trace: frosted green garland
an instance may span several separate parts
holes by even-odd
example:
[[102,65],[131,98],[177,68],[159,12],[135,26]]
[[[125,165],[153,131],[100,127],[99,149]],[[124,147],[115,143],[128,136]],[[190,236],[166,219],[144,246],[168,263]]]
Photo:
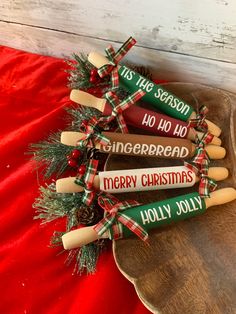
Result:
[[[36,210],[36,215],[33,219],[42,219],[43,223],[47,223],[52,221],[58,218],[67,217],[67,222],[66,231],[68,231],[72,228],[82,223],[88,225],[98,222],[101,218],[103,213],[102,212],[96,204],[97,200],[97,197],[95,197],[94,201],[89,207],[90,212],[88,212],[88,221],[86,224],[86,218],[79,214],[87,209],[85,205],[81,205],[82,193],[57,193],[55,184],[53,183],[46,187],[40,186],[40,195],[34,202],[33,206]],[[83,221],[81,223],[79,217],[83,217]],[[92,214],[95,213],[95,215]]]
[[[86,210],[85,205],[81,206],[82,193],[66,193],[64,194],[56,192],[56,188],[54,182],[52,184],[46,187],[41,186],[40,189],[41,194],[35,201],[32,207],[36,209],[36,215],[33,219],[41,219],[43,224],[47,223],[59,218],[65,217],[67,218],[66,227],[66,231],[70,231],[73,227],[77,227],[81,222],[78,214]],[[75,264],[73,273],[77,273],[81,274],[84,270],[89,274],[94,273],[99,255],[104,248],[106,240],[99,240],[94,243],[86,245],[83,248],[69,251],[68,256],[66,260],[66,264]],[[91,214],[91,220],[88,216],[88,221],[87,225],[91,225],[98,222],[102,217],[103,213],[96,204],[97,198],[95,198],[94,203],[89,208],[89,214]],[[61,238],[64,232],[55,231],[51,239],[50,243],[52,247],[60,246],[62,245]],[[82,222],[86,225],[85,221]]]

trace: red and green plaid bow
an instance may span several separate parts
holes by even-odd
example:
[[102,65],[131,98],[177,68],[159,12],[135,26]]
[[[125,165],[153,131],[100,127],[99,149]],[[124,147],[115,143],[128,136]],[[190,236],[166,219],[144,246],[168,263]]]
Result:
[[111,81],[112,85],[111,89],[117,89],[119,85],[119,79],[118,70],[117,66],[119,62],[135,44],[136,42],[135,38],[130,37],[119,49],[116,53],[114,49],[111,45],[105,49],[105,51],[109,60],[109,63],[104,65],[98,69],[98,73],[101,78],[102,78],[110,74],[111,74]]
[[116,198],[110,194],[106,194],[106,196],[99,196],[98,201],[99,205],[104,209],[105,216],[101,221],[94,226],[94,230],[98,233],[99,236],[102,236],[105,232],[109,231],[109,235],[110,239],[118,239],[123,237],[123,230],[122,225],[126,226],[130,230],[134,233],[140,238],[144,241],[148,241],[148,234],[145,229],[132,219],[120,211],[122,211],[128,208],[140,205],[139,203],[133,200],[127,201],[120,201]]
[[111,106],[112,108],[112,112],[110,116],[107,116],[100,118],[107,123],[110,123],[115,117],[117,121],[119,128],[122,133],[128,133],[128,129],[125,122],[122,112],[127,109],[132,105],[136,103],[139,99],[145,95],[145,91],[139,90],[134,93],[126,98],[120,103],[119,99],[116,94],[110,91],[105,94],[105,97],[108,102]]
[[102,119],[97,119],[96,117],[92,117],[88,122],[86,126],[84,137],[77,142],[77,146],[82,147],[88,146],[89,147],[94,147],[96,142],[104,146],[108,145],[110,142],[110,141],[106,136],[102,134],[98,127],[99,125],[102,121]]
[[209,178],[208,177],[208,172],[210,160],[208,155],[205,149],[205,145],[211,142],[213,137],[214,136],[210,133],[208,132],[203,135],[202,139],[198,141],[196,149],[196,153],[192,161],[192,164],[185,163],[186,166],[196,173],[197,170],[197,175],[200,175],[199,192],[200,196],[207,197],[209,197],[209,191],[213,191],[216,187],[217,186],[214,180]]
[[77,177],[74,182],[79,185],[83,186],[84,188],[84,193],[82,197],[82,201],[85,205],[90,206],[93,201],[95,197],[96,193],[93,187],[93,184],[95,176],[97,172],[97,169],[99,161],[94,159],[90,159],[89,162],[88,167],[87,165],[85,175],[82,174]]
[[215,190],[217,186],[216,181],[211,178],[208,177],[208,167],[205,166],[200,168],[201,167],[194,166],[194,165],[187,162],[184,162],[184,166],[191,170],[192,171],[196,174],[196,176],[200,177],[199,188],[199,195],[202,197],[210,197],[210,195],[209,193]]
[[208,112],[208,108],[206,106],[202,106],[199,110],[198,115],[197,113],[196,118],[190,120],[188,126],[188,127],[195,128],[200,131],[206,132],[208,130],[208,126],[205,120],[206,116],[206,115]]
[[196,153],[192,161],[195,164],[199,164],[197,165],[203,166],[206,164],[208,165],[210,161],[209,157],[205,149],[205,145],[211,142],[213,138],[213,135],[210,133],[208,132],[204,134],[201,140],[199,138],[196,146]]

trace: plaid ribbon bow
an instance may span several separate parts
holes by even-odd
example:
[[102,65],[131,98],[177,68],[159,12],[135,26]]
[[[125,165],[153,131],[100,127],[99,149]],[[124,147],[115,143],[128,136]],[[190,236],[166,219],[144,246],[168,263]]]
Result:
[[189,127],[198,129],[200,131],[206,132],[208,130],[208,126],[205,120],[207,114],[209,110],[208,109],[206,106],[201,106],[197,115],[196,114],[196,118],[190,120],[188,126]]
[[148,234],[145,229],[144,229],[136,222],[131,218],[121,212],[119,212],[128,208],[140,205],[141,204],[133,200],[127,201],[120,201],[116,198],[109,194],[104,195],[106,196],[99,196],[98,201],[99,205],[104,209],[105,216],[101,221],[94,226],[94,230],[98,233],[99,236],[103,235],[105,232],[109,231],[109,239],[118,239],[123,237],[122,225],[126,226],[130,230],[134,233],[140,238],[144,241],[148,241]]
[[210,133],[208,132],[204,134],[201,140],[199,139],[198,138],[196,149],[196,153],[194,157],[192,162],[195,164],[199,165],[202,167],[207,164],[208,165],[210,161],[209,157],[205,149],[205,145],[211,142],[213,138],[213,135]]
[[77,146],[82,147],[88,146],[89,147],[94,147],[96,142],[104,146],[108,145],[110,141],[107,137],[102,134],[98,126],[102,121],[102,119],[97,119],[96,117],[92,117],[88,122],[88,123],[85,128],[84,133],[84,137],[77,142]]
[[130,37],[119,49],[116,53],[114,49],[111,45],[106,48],[105,51],[109,60],[109,63],[104,65],[98,69],[98,73],[101,78],[102,78],[110,74],[111,74],[111,81],[112,85],[111,89],[113,90],[118,88],[119,84],[119,78],[117,65],[121,59],[125,56],[130,49],[135,45],[136,41],[134,38]]
[[211,142],[213,137],[212,133],[206,132],[200,141],[199,139],[198,142],[196,150],[196,154],[192,160],[192,164],[185,162],[184,165],[194,172],[198,176],[200,176],[199,191],[200,196],[203,197],[210,197],[209,192],[210,192],[215,190],[217,186],[216,182],[212,179],[208,177],[208,173],[210,160],[208,155],[205,149],[205,145]]
[[[95,197],[96,193],[93,187],[93,184],[95,176],[97,172],[97,169],[99,161],[94,159],[90,159],[89,162],[88,167],[87,165],[85,175],[82,174],[77,177],[74,182],[79,185],[85,186],[84,187],[84,193],[82,197],[82,201],[85,205],[90,206]],[[83,178],[84,176],[84,180]]]
[[119,99],[116,94],[110,91],[105,94],[105,97],[108,102],[111,106],[112,108],[112,112],[110,116],[106,116],[101,118],[104,122],[109,123],[114,119],[116,118],[119,128],[122,133],[128,133],[128,129],[125,122],[122,112],[138,101],[139,99],[145,95],[145,91],[139,90],[134,93],[126,98],[120,103],[119,104]]
[[209,193],[215,190],[217,186],[216,181],[211,178],[209,178],[208,173],[208,167],[205,166],[201,168],[187,162],[184,162],[184,166],[191,170],[192,171],[196,174],[196,176],[200,177],[199,188],[199,195],[202,197],[210,197],[210,195]]

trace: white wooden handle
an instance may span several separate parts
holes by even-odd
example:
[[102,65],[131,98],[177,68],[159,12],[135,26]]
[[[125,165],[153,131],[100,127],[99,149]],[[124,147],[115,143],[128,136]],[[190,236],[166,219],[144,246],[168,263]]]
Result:
[[99,238],[97,233],[93,230],[93,227],[85,227],[83,228],[74,230],[67,233],[62,236],[62,241],[64,249],[69,250],[67,249],[72,249],[80,247],[87,244],[95,241]]
[[75,102],[84,106],[86,106],[95,108],[100,111],[103,112],[105,107],[106,101],[105,99],[99,98],[96,97],[86,92],[79,90],[75,90],[75,89],[71,91],[70,95],[70,99]]
[[236,189],[230,187],[228,188],[224,188],[210,193],[210,198],[206,198],[205,201],[206,206],[207,208],[212,206],[221,205],[232,201],[236,199]]
[[75,181],[76,177],[66,177],[68,178],[63,178],[56,180],[56,192],[59,193],[74,193],[81,192],[85,189],[83,187],[75,183]]
[[65,145],[72,146],[76,146],[78,141],[82,139],[84,136],[84,134],[80,132],[66,131],[65,131],[61,133],[61,143]]
[[[107,64],[109,64],[109,60],[104,56],[97,52],[90,52],[88,56],[88,61],[92,64],[97,68],[99,68]],[[119,68],[119,65],[118,66]]]
[[208,154],[211,160],[212,159],[216,160],[220,159],[223,159],[225,157],[226,153],[225,147],[224,149],[223,147],[209,144],[205,146],[205,149]]
[[207,119],[204,121],[207,123],[208,127],[208,131],[215,136],[218,137],[220,136],[222,131],[220,127],[219,127],[215,124]]

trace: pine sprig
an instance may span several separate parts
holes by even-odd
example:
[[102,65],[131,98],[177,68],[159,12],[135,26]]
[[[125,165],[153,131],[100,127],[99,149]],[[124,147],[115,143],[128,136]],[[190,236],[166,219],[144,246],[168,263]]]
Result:
[[[102,252],[106,247],[108,242],[104,239],[100,239],[95,242],[82,246],[84,247],[69,250],[65,262],[67,266],[74,264],[74,268],[72,274],[81,274],[86,271],[87,274],[93,274],[96,270],[96,265],[99,257]],[[55,231],[53,236],[51,240],[51,246],[55,247],[57,246],[61,246],[62,244],[62,235],[66,233],[62,232]],[[63,250],[60,254],[66,251]]]
[[96,68],[88,61],[88,60],[87,56],[85,54],[81,53],[79,55],[74,53],[72,56],[73,60],[71,61],[67,61],[68,65],[72,68],[68,71],[69,75],[68,84],[71,89],[81,89],[86,90],[90,88],[96,87],[97,88],[102,88],[109,84],[109,77],[107,77],[95,83],[90,82],[90,76],[91,70]]
[[[44,167],[42,173],[46,179],[50,178],[54,173],[56,176],[56,178],[60,177],[66,170],[70,169],[67,158],[75,148],[75,147],[62,144],[60,141],[61,131],[59,131],[50,135],[49,135],[48,139],[40,142],[31,144],[28,153],[33,155],[33,159],[36,161],[38,168]],[[84,120],[88,120],[94,116],[99,117],[101,114],[97,109],[88,107],[83,107],[79,105],[77,107],[65,108],[66,113],[66,117],[68,121],[68,126],[66,130],[71,131],[80,131],[81,124]],[[82,155],[78,163],[78,167],[87,160],[86,155],[86,147],[79,149],[82,151]]]
[[40,189],[41,195],[37,198],[36,198],[35,202],[32,207],[36,209],[36,214],[35,219],[41,219],[45,223],[50,222],[58,218],[67,217],[67,224],[66,231],[68,231],[75,226],[79,225],[78,224],[77,212],[78,212],[81,202],[81,193],[56,193],[56,187],[54,183],[53,183],[46,187],[41,186]]
[[75,262],[75,266],[74,269],[73,274],[80,274],[84,272],[85,271],[87,271],[87,274],[91,274],[95,272],[98,259],[99,256],[104,249],[105,247],[105,241],[103,240],[98,240],[98,241],[88,244],[78,249],[70,250],[66,261],[67,265],[69,265],[73,262]]
[[83,54],[78,55],[74,53],[71,57],[75,60],[71,61],[67,61],[68,65],[72,68],[68,71],[70,75],[68,81],[69,79],[69,87],[72,89],[86,89],[92,87],[92,84],[89,82],[91,69],[94,67],[91,64],[87,59],[87,57]]
[[[35,201],[33,206],[36,210],[36,214],[35,219],[41,219],[45,223],[50,222],[58,218],[67,217],[67,221],[66,232],[67,232],[81,224],[80,217],[83,216],[83,224],[88,225],[97,223],[102,217],[102,212],[95,203],[89,207],[81,206],[82,193],[66,193],[64,194],[56,192],[56,188],[54,182],[52,184],[46,187],[40,187],[41,194]],[[105,245],[105,240],[99,240],[95,242],[84,246],[78,249],[74,249],[69,251],[66,261],[67,264],[75,263],[73,274],[74,273],[80,274],[85,271],[89,274],[95,272],[97,261],[100,254]],[[54,247],[62,245],[62,235],[66,233],[64,232],[55,231],[51,239],[50,245]],[[90,217],[87,216],[86,210],[89,210]]]
[[55,183],[53,183],[45,187],[41,186],[40,189],[40,196],[36,198],[35,202],[32,207],[36,209],[36,214],[35,219],[41,219],[45,223],[50,222],[58,218],[67,217],[67,222],[66,231],[68,231],[79,224],[90,225],[97,223],[101,219],[103,214],[101,209],[97,206],[97,198],[95,198],[93,203],[89,207],[85,206],[82,202],[82,193],[57,193]]
[[89,120],[93,117],[99,118],[101,116],[101,112],[94,108],[88,107],[79,106],[75,107],[69,108],[66,109],[68,116],[68,120],[69,120],[71,125],[68,128],[72,131],[78,131],[80,128],[83,121],[84,120]]
[[74,147],[65,145],[60,142],[60,136],[61,132],[56,132],[58,133],[51,134],[48,139],[40,142],[36,143],[30,145],[29,154],[33,154],[33,158],[36,162],[39,167],[44,167],[43,173],[45,178],[49,178],[52,174],[56,174],[58,178],[68,167],[66,156],[70,154]]

